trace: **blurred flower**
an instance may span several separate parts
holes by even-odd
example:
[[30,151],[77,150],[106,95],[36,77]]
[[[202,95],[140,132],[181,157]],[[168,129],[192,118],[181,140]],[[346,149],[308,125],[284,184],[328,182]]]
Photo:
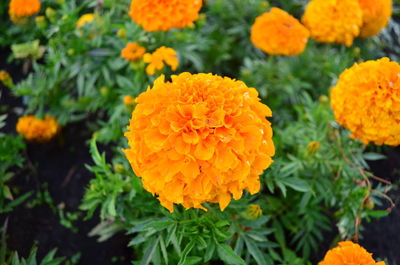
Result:
[[35,19],[36,25],[39,26],[37,27],[42,29],[46,28],[47,24],[45,16],[37,16]]
[[11,19],[14,23],[18,21],[19,18],[32,16],[36,14],[40,11],[41,4],[39,0],[11,0],[9,4],[9,14]]
[[129,61],[134,61],[138,60],[142,58],[146,51],[146,49],[138,44],[137,42],[129,42],[121,51],[121,57]]
[[360,36],[363,38],[367,38],[375,35],[379,33],[387,24],[391,16],[392,12],[392,0],[358,0],[362,10],[363,14],[363,24],[361,30]]
[[149,88],[136,99],[137,105],[132,115],[126,136],[130,147],[125,153],[136,175],[142,178],[144,188],[153,194],[157,195],[162,205],[172,212],[174,204],[182,204],[186,209],[194,207],[206,210],[201,203],[210,202],[219,203],[220,209],[224,210],[231,200],[241,198],[244,189],[253,194],[260,190],[259,175],[271,164],[274,151],[271,123],[265,118],[273,116],[271,110],[265,105],[261,103],[256,89],[247,87],[243,82],[210,74],[196,74],[184,73],[171,76],[172,82],[165,82],[163,74],[154,83],[153,88]]
[[123,101],[125,105],[129,106],[134,104],[135,102],[135,98],[129,95],[125,96],[124,95]]
[[7,71],[1,70],[0,73],[0,82],[5,86],[10,88],[13,87],[13,81],[11,77]]
[[307,145],[306,149],[308,154],[311,156],[315,155],[319,149],[320,145],[321,144],[317,141],[312,141]]
[[261,217],[262,215],[262,211],[261,207],[257,204],[251,204],[247,207],[246,211],[246,214],[245,214],[247,218],[251,220],[255,220]]
[[178,60],[176,52],[174,49],[168,47],[162,46],[155,51],[151,54],[148,53],[144,54],[143,59],[144,62],[149,64],[146,69],[146,71],[149,75],[153,75],[155,74],[155,70],[162,70],[164,67],[164,63],[170,66],[174,72],[177,68],[179,63]]
[[183,28],[191,25],[198,17],[199,11],[202,6],[202,0],[167,0],[169,1],[161,0],[132,0],[131,2],[129,14],[133,20],[147,31],[167,31],[173,28]]
[[362,24],[362,10],[357,0],[312,0],[307,4],[305,12],[303,16],[302,21],[306,27],[310,30],[311,35],[316,41],[326,43],[335,43],[344,44],[347,46],[351,46],[354,39],[359,35]]
[[60,131],[60,127],[57,122],[56,119],[48,115],[43,119],[38,118],[33,115],[28,115],[19,118],[17,124],[16,129],[18,133],[24,137],[28,141],[44,143],[49,141]]
[[350,241],[338,242],[338,246],[331,250],[329,250],[325,256],[323,261],[318,264],[321,265],[385,265],[385,262],[381,261],[382,262],[375,262],[373,258],[372,259],[372,254],[367,252],[363,247]]
[[387,58],[383,58],[376,61],[369,61],[359,64],[355,64],[340,75],[337,85],[331,91],[331,103],[337,122],[347,128],[352,132],[352,137],[360,139],[365,145],[372,141],[378,145],[384,144],[396,146],[400,144],[400,65],[396,62],[392,62]]
[[279,8],[272,8],[270,12],[267,12],[256,18],[255,22],[252,26],[251,31],[251,42],[258,48],[269,54],[276,55],[283,55],[290,56],[297,55],[303,52],[306,46],[309,35],[309,31],[295,18]]
[[76,24],[76,28],[80,28],[87,24],[88,23],[90,23],[94,21],[95,17],[93,13],[87,13],[89,14],[85,14],[81,16],[78,20]]
[[120,29],[117,31],[117,35],[118,37],[123,39],[126,38],[126,30],[124,29]]
[[110,89],[110,88],[106,86],[102,86],[101,88],[100,86],[100,93],[103,97],[107,97],[109,95]]
[[34,60],[37,60],[43,57],[46,48],[45,46],[41,46],[39,40],[35,40],[29,42],[17,44],[12,44],[11,47],[12,52],[14,57],[18,59],[21,59],[30,58]]

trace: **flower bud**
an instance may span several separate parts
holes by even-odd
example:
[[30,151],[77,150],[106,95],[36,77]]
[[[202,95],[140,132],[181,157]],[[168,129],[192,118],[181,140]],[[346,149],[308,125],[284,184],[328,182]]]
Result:
[[56,12],[53,8],[49,7],[47,7],[45,11],[45,14],[48,19],[52,22],[54,22],[54,20],[56,16],[57,13]]
[[308,155],[312,156],[316,154],[319,149],[320,145],[321,144],[317,141],[311,141],[307,146],[306,148],[307,150]]
[[325,95],[321,95],[319,98],[319,102],[322,104],[325,104],[329,102],[329,98]]
[[43,29],[47,27],[47,22],[45,16],[38,16],[35,18],[35,22],[38,28]]
[[126,171],[123,165],[121,164],[115,164],[114,167],[114,171],[117,173],[122,174],[126,173]]
[[251,204],[247,207],[245,215],[247,219],[254,220],[255,220],[261,217],[262,215],[262,211],[261,207],[257,204]]
[[100,88],[100,93],[103,97],[107,97],[109,93],[110,90],[109,87],[104,86]]
[[117,36],[122,39],[125,39],[127,34],[125,29],[119,29],[117,32]]

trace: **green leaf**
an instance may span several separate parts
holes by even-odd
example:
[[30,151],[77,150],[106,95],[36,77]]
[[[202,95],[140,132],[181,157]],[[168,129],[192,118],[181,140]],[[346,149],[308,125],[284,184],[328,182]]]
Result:
[[233,251],[233,250],[229,245],[225,244],[218,244],[217,246],[217,250],[218,254],[221,259],[222,260],[228,264],[237,265],[246,265],[245,261]]
[[372,152],[368,152],[363,154],[363,158],[366,160],[373,161],[386,159],[386,156],[382,154]]
[[294,178],[284,178],[280,179],[280,182],[285,184],[287,186],[291,187],[291,188],[300,192],[306,192],[311,191],[311,187],[309,185],[306,181],[299,178],[298,178],[292,177]]
[[186,259],[188,255],[195,245],[196,241],[195,238],[191,240],[186,246],[182,252],[182,254],[180,259],[178,265],[186,265]]
[[148,265],[152,259],[154,253],[158,245],[160,239],[158,236],[158,238],[149,243],[148,247],[147,248],[140,264],[141,265]]
[[258,265],[274,265],[270,262],[268,262],[263,253],[253,241],[247,238],[245,238],[245,243],[249,252],[251,255],[256,261]]

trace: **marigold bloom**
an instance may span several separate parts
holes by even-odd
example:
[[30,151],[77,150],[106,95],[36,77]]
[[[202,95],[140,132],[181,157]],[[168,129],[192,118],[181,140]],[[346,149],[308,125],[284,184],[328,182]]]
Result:
[[387,24],[391,16],[392,12],[392,0],[358,0],[363,13],[363,24],[361,28],[360,36],[363,38],[367,38],[375,35],[379,33]]
[[95,17],[93,13],[87,13],[89,14],[85,14],[81,16],[78,20],[76,24],[76,28],[80,28],[87,24],[88,23],[90,23],[94,21]]
[[162,46],[155,51],[151,54],[148,53],[144,54],[143,59],[144,62],[150,64],[146,67],[146,71],[149,75],[153,75],[155,74],[155,70],[160,70],[164,68],[164,63],[168,64],[174,72],[177,68],[179,63],[178,60],[176,52],[174,49],[168,47]]
[[142,26],[147,31],[167,31],[173,28],[183,28],[192,25],[195,20],[197,20],[202,4],[202,0],[132,0],[131,2],[129,14],[134,21]]
[[248,190],[252,195],[260,190],[259,175],[271,164],[274,153],[271,123],[264,117],[272,117],[272,112],[268,107],[260,102],[256,89],[247,87],[243,82],[210,74],[197,74],[183,73],[171,77],[172,82],[165,82],[163,74],[155,81],[153,87],[140,95],[136,100],[136,106],[126,134],[130,148],[125,153],[136,175],[142,178],[144,189],[158,196],[160,203],[172,212],[174,203],[181,204],[186,208],[200,208],[206,210],[201,204],[207,202],[219,203],[221,211],[231,202],[231,195],[235,199],[241,198],[243,190]]
[[53,138],[60,131],[60,127],[57,122],[55,118],[48,115],[43,119],[38,118],[33,115],[28,115],[19,118],[17,124],[16,129],[18,133],[24,137],[27,141],[38,142],[47,142]]
[[384,144],[391,145],[400,145],[400,65],[396,62],[392,62],[386,57],[376,61],[368,61],[360,64],[356,64],[342,73],[337,84],[331,91],[331,106],[334,111],[335,117],[338,123],[349,129],[352,133],[352,137],[360,139],[365,144],[372,142],[378,145]]
[[39,0],[11,0],[9,6],[9,14],[14,22],[13,18],[20,17],[29,17],[36,14],[40,11],[41,3]]
[[342,241],[344,242],[339,242],[339,246],[338,246],[333,249],[328,251],[323,261],[318,264],[321,265],[385,265],[385,262],[381,261],[382,262],[375,262],[373,258],[372,259],[372,254],[367,252],[363,247],[350,241]]
[[142,58],[146,51],[146,49],[138,44],[137,42],[131,42],[127,44],[126,47],[121,50],[121,57],[129,61],[133,61],[138,60],[141,58]]
[[351,46],[354,38],[358,36],[360,32],[360,28],[362,25],[362,10],[357,0],[313,0],[308,3],[302,19],[302,21],[306,27],[310,30],[311,35],[316,41],[326,43],[335,43],[344,44],[347,46]]
[[270,12],[267,12],[256,18],[255,22],[252,26],[251,31],[251,42],[258,48],[269,54],[276,55],[281,55],[292,56],[297,55],[303,52],[306,46],[309,35],[309,31],[295,18],[279,8],[272,8]]

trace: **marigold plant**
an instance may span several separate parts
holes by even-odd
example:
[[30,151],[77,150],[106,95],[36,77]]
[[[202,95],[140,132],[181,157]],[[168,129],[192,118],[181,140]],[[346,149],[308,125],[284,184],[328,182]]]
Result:
[[325,256],[323,261],[318,264],[321,265],[385,265],[385,262],[381,261],[382,262],[377,262],[372,258],[372,254],[367,252],[363,247],[350,241],[338,242],[338,246],[331,250],[329,250]]
[[142,178],[144,188],[157,196],[162,205],[172,212],[174,204],[181,204],[186,208],[200,208],[205,210],[202,204],[206,202],[219,203],[220,209],[224,210],[231,200],[241,198],[244,189],[253,194],[260,190],[259,175],[271,164],[274,153],[271,123],[264,117],[272,117],[272,112],[268,107],[260,102],[256,89],[247,87],[243,82],[210,74],[197,74],[183,73],[172,77],[172,82],[165,82],[163,75],[154,82],[153,88],[149,88],[136,99],[137,105],[134,111],[126,135],[130,147],[125,153],[136,175]]
[[146,49],[138,44],[137,42],[129,42],[121,51],[121,57],[129,61],[134,61],[138,60],[142,58],[146,51]]
[[400,145],[400,65],[396,62],[392,62],[386,57],[376,61],[368,61],[360,64],[356,64],[342,73],[337,84],[331,91],[331,105],[334,111],[335,117],[338,123],[349,129],[352,133],[352,137],[358,138],[365,144],[372,142],[378,145],[384,144],[391,145]]
[[19,118],[16,127],[17,132],[27,140],[27,141],[44,143],[50,141],[53,137],[57,135],[60,130],[60,126],[58,125],[57,120],[53,117],[46,115],[44,119],[41,119],[32,115],[28,115]]
[[311,35],[316,41],[326,43],[335,43],[344,44],[347,46],[351,46],[354,40],[359,34],[363,22],[362,17],[362,10],[357,0],[312,0],[307,4],[305,12],[303,16],[302,21],[306,27],[310,30]]
[[192,25],[194,21],[198,19],[199,11],[202,6],[202,0],[133,0],[131,2],[129,14],[134,21],[142,26],[147,31],[167,31],[173,28],[183,28]]
[[360,37],[367,38],[373,36],[379,33],[387,24],[391,16],[392,12],[392,0],[358,0],[362,10],[363,14],[363,24],[361,28]]
[[162,46],[152,53],[153,54],[148,53],[144,54],[143,59],[144,62],[149,64],[146,68],[146,72],[150,75],[154,75],[156,70],[161,70],[164,68],[164,64],[168,64],[174,72],[177,68],[179,64],[176,51],[173,49],[168,47]]
[[292,56],[297,55],[303,52],[306,46],[309,35],[309,31],[295,18],[279,8],[272,8],[270,12],[267,12],[256,18],[255,22],[252,26],[251,31],[251,42],[258,48],[269,54],[276,55],[281,55]]
[[89,14],[85,14],[81,16],[78,20],[76,24],[76,28],[80,28],[87,24],[88,23],[90,23],[94,21],[95,17],[96,16],[92,13],[87,13]]

